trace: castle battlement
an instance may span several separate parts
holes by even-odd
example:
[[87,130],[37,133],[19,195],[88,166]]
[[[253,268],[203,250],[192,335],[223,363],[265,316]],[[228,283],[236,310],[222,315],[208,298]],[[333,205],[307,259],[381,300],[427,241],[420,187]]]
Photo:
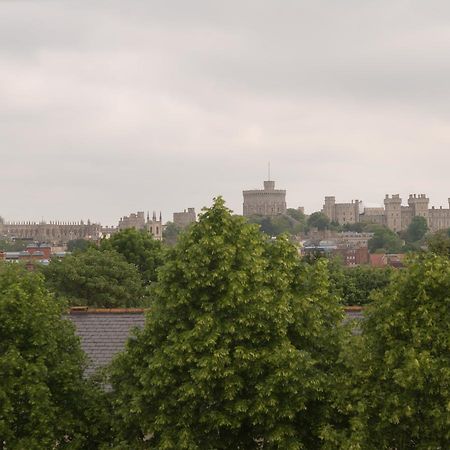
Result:
[[286,213],[286,190],[275,189],[275,181],[271,180],[268,180],[263,183],[265,189],[261,190],[256,189],[252,190],[244,190],[243,193],[244,200],[243,207],[243,215],[246,216],[258,215],[269,216],[273,216]]
[[384,207],[372,208],[364,208],[357,214],[352,214],[352,205],[359,203],[357,199],[349,203],[336,203],[334,196],[326,196],[322,211],[330,220],[335,221],[341,224],[363,222],[384,225],[394,231],[406,230],[414,217],[423,217],[426,221],[431,231],[436,231],[442,229],[450,228],[450,198],[448,199],[449,203],[449,209],[442,208],[429,207],[430,200],[425,193],[420,194],[409,194],[408,201],[408,205],[402,205],[402,200],[399,194],[385,195],[384,202]]

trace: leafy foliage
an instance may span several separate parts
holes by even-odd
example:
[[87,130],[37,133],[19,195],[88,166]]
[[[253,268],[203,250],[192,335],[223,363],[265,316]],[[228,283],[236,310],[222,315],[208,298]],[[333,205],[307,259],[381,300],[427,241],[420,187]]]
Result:
[[306,217],[304,213],[301,210],[292,208],[287,208],[286,214],[295,220],[304,227],[306,227]]
[[348,231],[361,233],[365,231],[369,228],[371,224],[366,223],[362,222],[358,222],[356,223],[351,224],[349,223],[345,223],[342,227],[342,231]]
[[62,319],[63,305],[55,300],[47,291],[40,275],[28,272],[16,265],[0,264],[0,447],[9,450],[53,448],[57,448],[94,449],[104,437],[106,420],[102,407],[103,397],[100,390],[83,378],[84,357],[70,321]]
[[163,232],[163,238],[165,243],[170,246],[175,245],[181,232],[182,232],[182,228],[176,224],[172,222],[168,222],[165,226]]
[[163,252],[162,243],[154,239],[151,234],[143,230],[127,229],[111,235],[111,238],[102,240],[100,250],[113,250],[122,255],[128,263],[135,265],[139,271],[145,283],[156,281],[157,277],[157,269],[163,264]]
[[125,261],[123,257],[114,251],[102,251],[92,248],[84,252],[68,256],[59,260],[55,259],[46,267],[42,268],[48,286],[58,297],[67,300],[72,306],[87,305],[93,307],[130,307],[141,306],[145,303],[146,290],[136,266]]
[[368,266],[345,267],[338,262],[330,265],[330,275],[332,287],[337,295],[342,298],[343,305],[365,305],[370,303],[374,293],[383,289],[390,283],[393,269],[389,267],[383,268],[376,268]]
[[0,251],[20,251],[24,250],[29,242],[22,240],[10,241],[12,240],[6,239],[0,239]]
[[406,231],[406,238],[407,242],[417,242],[421,240],[425,235],[428,230],[428,226],[427,222],[425,218],[421,216],[415,216],[412,220]]
[[81,252],[85,251],[90,248],[95,248],[96,246],[93,242],[85,239],[79,238],[80,239],[75,239],[68,242],[67,245],[67,251],[72,252]]
[[321,231],[322,231],[329,228],[330,226],[330,221],[328,217],[322,212],[318,211],[311,214],[308,218],[307,223],[310,228],[316,228]]
[[372,253],[382,249],[389,253],[397,253],[401,251],[403,243],[397,234],[388,228],[384,226],[378,225],[372,225],[369,230],[374,233],[374,236],[370,239],[368,243],[369,251]]
[[447,449],[450,441],[450,354],[449,350],[450,322],[450,261],[446,258],[430,254],[414,258],[406,269],[395,273],[393,282],[382,293],[378,293],[363,325],[363,333],[359,347],[352,346],[349,366],[353,372],[348,379],[352,381],[348,387],[349,396],[343,404],[349,406],[354,416],[351,421],[351,431],[342,448],[358,448],[370,450],[387,449]]
[[445,230],[441,230],[429,236],[427,240],[427,244],[430,251],[436,254],[443,256],[450,257],[450,229]]
[[169,253],[168,260],[161,270],[153,306],[148,313],[145,329],[128,342],[127,351],[118,358],[113,366],[111,378],[115,394],[114,410],[118,425],[115,430],[117,448],[193,449],[198,448],[230,449],[271,448],[287,449],[320,448],[320,430],[336,416],[329,408],[329,393],[333,382],[340,342],[342,314],[336,300],[329,295],[325,264],[320,263],[314,268],[300,262],[296,249],[283,238],[273,242],[239,216],[232,216],[219,197]]
[[[296,235],[305,229],[305,221],[303,220],[299,221],[289,214],[284,215],[270,216],[263,216],[255,215],[249,218],[248,219],[249,223],[260,225],[260,230],[270,236],[278,236],[285,233],[291,235]],[[297,213],[302,214],[296,210],[292,210]]]

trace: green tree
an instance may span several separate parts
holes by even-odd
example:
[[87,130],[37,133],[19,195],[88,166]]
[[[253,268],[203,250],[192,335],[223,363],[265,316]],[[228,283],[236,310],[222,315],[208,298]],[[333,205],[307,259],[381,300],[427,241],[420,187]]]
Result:
[[146,290],[136,266],[125,261],[123,257],[114,251],[102,251],[92,248],[84,252],[68,256],[58,260],[52,260],[48,266],[42,268],[48,286],[58,297],[67,300],[69,304],[77,306],[86,305],[93,307],[132,307],[145,305],[146,299]]
[[286,213],[288,215],[294,219],[299,222],[305,222],[306,218],[304,213],[301,211],[297,209],[291,208],[287,208]]
[[406,240],[411,243],[419,241],[424,237],[429,228],[428,227],[427,222],[425,218],[421,216],[415,216],[412,220],[406,231]]
[[127,229],[114,234],[108,239],[102,240],[100,250],[114,250],[123,256],[127,262],[136,266],[146,284],[157,280],[157,269],[163,264],[163,249],[161,241],[155,240],[149,232],[143,230]]
[[342,231],[349,231],[361,233],[365,231],[369,225],[363,222],[358,222],[356,223],[352,223],[354,224],[347,223],[342,226]]
[[307,226],[307,222],[305,214],[301,211],[297,209],[289,208],[287,210],[287,215],[296,221],[294,225],[294,230],[293,230],[295,234],[298,234],[306,230]]
[[81,252],[85,251],[90,248],[96,247],[96,245],[91,241],[85,239],[79,238],[81,239],[76,239],[72,240],[67,243],[67,251],[72,252]]
[[374,293],[385,288],[390,282],[393,269],[389,267],[385,268],[376,268],[369,266],[346,267],[338,268],[334,265],[330,267],[330,277],[335,291],[342,299],[342,304],[355,306],[360,305],[365,305],[371,302],[372,296]]
[[24,250],[29,242],[22,240],[17,240],[13,241],[8,239],[0,239],[0,251],[20,251]]
[[276,228],[274,226],[270,217],[268,216],[252,215],[254,216],[252,216],[248,218],[248,222],[252,224],[256,224],[260,226],[260,231],[268,235],[269,236],[275,236],[277,232]]
[[395,272],[393,282],[382,292],[377,294],[374,302],[368,309],[366,319],[363,323],[363,334],[357,346],[351,348],[350,365],[353,369],[353,374],[347,378],[352,381],[349,387],[350,397],[343,403],[351,406],[353,414],[350,438],[341,448],[357,448],[370,450],[387,449],[447,449],[450,441],[450,354],[449,350],[450,322],[450,260],[431,254],[414,258],[406,269]]
[[430,251],[439,255],[450,257],[450,228],[446,230],[441,230],[429,236],[427,240],[427,246]]
[[153,306],[148,313],[145,328],[127,343],[127,350],[114,362],[111,379],[115,395],[114,408],[116,419],[117,448],[194,449],[251,449],[256,448],[283,449],[320,448],[320,430],[334,416],[328,408],[329,393],[333,382],[340,339],[342,314],[336,300],[329,296],[325,265],[321,263],[314,268],[300,262],[295,248],[284,238],[272,241],[241,217],[232,216],[220,197],[200,218],[171,251],[166,264],[162,267]]
[[368,242],[369,250],[372,253],[374,253],[378,250],[382,249],[389,253],[397,253],[402,250],[403,242],[396,233],[386,227],[379,225],[373,225],[368,229],[375,234]]
[[85,358],[71,323],[63,318],[64,304],[56,301],[45,288],[42,277],[36,273],[31,273],[16,265],[0,264],[0,448],[11,450],[36,450],[46,448],[96,449],[105,435],[107,421],[101,407],[105,399],[100,389],[83,377]]
[[182,228],[178,225],[172,222],[167,222],[163,230],[163,238],[165,243],[171,246],[176,244],[177,241],[179,236],[182,231]]
[[[270,236],[275,237],[285,233],[291,235],[296,235],[305,229],[305,221],[299,221],[289,213],[287,214],[282,214],[275,216],[263,216],[255,215],[248,218],[248,222],[259,225],[260,226],[260,230]],[[298,217],[301,212],[291,209],[296,213],[295,216]]]
[[307,223],[310,228],[317,228],[317,229],[322,231],[330,227],[330,221],[328,217],[323,213],[318,211],[311,214],[308,218]]

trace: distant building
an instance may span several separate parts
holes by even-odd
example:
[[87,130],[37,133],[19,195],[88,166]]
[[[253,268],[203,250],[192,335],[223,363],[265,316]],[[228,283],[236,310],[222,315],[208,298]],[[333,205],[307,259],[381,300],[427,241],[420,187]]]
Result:
[[359,222],[359,219],[361,203],[359,200],[354,200],[350,203],[336,203],[334,196],[326,196],[324,204],[322,211],[332,222],[336,222],[340,224],[353,224]]
[[140,211],[136,213],[132,213],[128,216],[124,216],[119,219],[118,230],[132,229],[141,230],[145,229],[146,222],[145,215],[144,211]]
[[356,266],[370,263],[369,262],[369,252],[367,247],[353,248],[346,248],[340,247],[333,252],[334,256],[339,256],[342,260],[344,265],[348,267]]
[[52,221],[48,222],[43,221],[39,222],[8,222],[0,219],[0,235],[9,239],[16,239],[41,242],[47,242],[53,245],[64,245],[71,240],[78,239],[94,240],[95,241],[99,240],[101,235],[101,225],[96,223],[91,223],[89,219],[86,224],[83,221],[75,222]]
[[369,263],[368,241],[373,237],[373,233],[363,233],[349,232],[339,233],[333,232],[328,234],[327,238],[318,242],[313,240],[306,241],[302,251],[303,254],[321,254],[331,256],[336,256],[341,258],[344,265],[349,266],[355,266]]
[[53,255],[54,255],[52,247],[48,244],[44,243],[31,243],[22,251],[14,251],[0,252],[0,259],[10,263],[24,263],[28,269],[34,270],[34,263],[44,264],[45,265],[49,263]]
[[267,180],[269,181],[264,181],[264,189],[260,190],[256,189],[252,190],[243,190],[243,196],[244,200],[243,205],[243,215],[248,217],[253,215],[274,216],[286,213],[286,190],[275,189],[275,181]]
[[192,223],[196,222],[196,217],[195,208],[188,208],[187,211],[185,210],[182,212],[174,212],[173,215],[173,223],[177,225],[182,228],[186,228],[188,226]]
[[[143,210],[136,213],[132,213],[128,216],[121,217],[116,231],[120,231],[126,229],[146,230],[157,240],[162,240],[162,233],[163,229],[162,222],[162,216],[160,212],[159,216],[159,220],[157,220],[155,211],[151,220],[148,212],[146,219]],[[110,234],[115,233],[113,229],[109,228],[108,231]]]
[[386,195],[384,202],[384,207],[370,208],[364,208],[359,200],[355,200],[350,203],[335,203],[335,197],[326,197],[322,211],[331,221],[335,221],[342,225],[349,224],[354,224],[359,222],[368,223],[373,223],[383,225],[396,232],[406,230],[414,217],[423,217],[427,222],[429,228],[432,232],[442,229],[450,228],[450,198],[449,200],[449,209],[429,207],[429,198],[424,194],[410,194],[408,200],[408,206],[402,205],[402,200],[399,194],[390,195]]
[[401,268],[405,265],[403,263],[405,255],[403,254],[370,254],[370,264],[372,267],[383,268],[388,266],[396,268]]
[[371,223],[375,224],[384,225],[385,215],[385,211],[383,207],[367,207],[363,208],[363,212],[359,215],[359,222],[366,223]]

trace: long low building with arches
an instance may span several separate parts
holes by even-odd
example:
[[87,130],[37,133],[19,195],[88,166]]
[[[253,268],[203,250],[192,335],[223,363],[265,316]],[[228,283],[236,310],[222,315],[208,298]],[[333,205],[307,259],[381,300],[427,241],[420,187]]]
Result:
[[43,221],[39,222],[7,222],[0,219],[0,237],[4,237],[10,239],[14,239],[27,240],[39,242],[47,242],[53,245],[63,245],[72,240],[79,239],[84,239],[97,241],[101,236],[102,226],[97,223],[92,223],[88,220],[85,224],[83,221],[75,222],[67,222],[53,221],[47,222]]

